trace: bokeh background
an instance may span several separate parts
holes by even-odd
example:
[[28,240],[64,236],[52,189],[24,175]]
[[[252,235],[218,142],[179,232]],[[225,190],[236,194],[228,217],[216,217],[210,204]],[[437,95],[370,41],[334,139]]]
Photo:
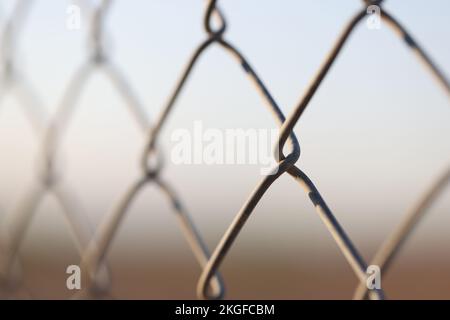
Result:
[[[398,37],[384,24],[380,30],[369,30],[363,22],[355,32],[295,129],[303,150],[298,164],[312,179],[339,220],[367,260],[426,188],[448,165],[450,158],[450,110],[448,96]],[[222,270],[228,289],[227,298],[300,299],[349,299],[358,282],[303,191],[290,177],[284,176],[275,183],[258,206],[224,263]],[[218,46],[206,51],[161,135],[160,144],[167,156],[163,175],[177,190],[212,250],[260,178],[259,166],[246,165],[175,165],[170,161],[171,133],[178,128],[192,129],[194,121],[201,120],[210,128],[275,128],[275,123],[260,97],[234,60]],[[267,85],[285,113],[292,110],[345,24],[361,7],[361,1],[313,1],[225,0],[220,2],[228,23],[226,38],[238,47],[250,61]],[[124,107],[124,102],[101,72],[90,78],[62,144],[60,163],[66,181],[76,192],[92,226],[96,227],[140,173],[139,162],[145,138]],[[112,60],[120,67],[144,105],[151,119],[156,119],[193,50],[206,37],[203,27],[204,1],[162,0],[116,0],[107,18],[108,51]],[[195,288],[200,271],[181,234],[169,204],[157,188],[150,186],[138,198],[127,215],[107,256],[114,276],[113,294],[121,298],[195,298]],[[67,30],[66,25],[68,1],[35,0],[18,41],[20,67],[35,88],[49,115],[53,114],[71,77],[87,58],[87,21],[82,19],[81,30]],[[450,298],[450,258],[448,253],[450,238],[450,193],[448,189],[437,201],[398,257],[389,273],[382,277],[382,285],[389,298]],[[15,296],[38,298],[69,298],[72,293],[65,288],[66,265],[80,263],[69,230],[54,199],[49,195],[38,209],[21,251],[24,278],[23,289]],[[0,222],[20,202],[27,187],[35,178],[39,143],[14,96],[6,96],[0,108]],[[402,22],[446,73],[450,74],[450,2],[444,0],[412,1],[388,0],[384,7]],[[1,0],[2,18],[7,16],[15,1]]]

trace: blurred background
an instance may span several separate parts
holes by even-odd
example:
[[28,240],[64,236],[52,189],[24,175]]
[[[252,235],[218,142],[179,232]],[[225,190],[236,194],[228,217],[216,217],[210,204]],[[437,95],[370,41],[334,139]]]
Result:
[[[363,21],[357,28],[295,129],[303,151],[297,165],[309,175],[338,219],[368,262],[384,239],[426,189],[448,166],[450,159],[450,111],[448,95],[399,38],[382,22],[381,29],[370,30]],[[357,282],[356,277],[318,216],[305,193],[291,177],[283,176],[273,184],[249,220],[221,267],[229,299],[350,299]],[[259,166],[252,165],[175,165],[170,160],[172,132],[178,128],[191,130],[195,121],[200,120],[209,128],[277,128],[261,97],[236,62],[220,46],[213,46],[205,52],[162,132],[160,146],[167,158],[162,175],[177,191],[212,251],[242,205],[261,178]],[[305,0],[299,1],[225,0],[219,2],[228,22],[226,37],[248,58],[286,114],[293,109],[344,26],[362,6],[361,1]],[[61,144],[58,161],[64,180],[74,191],[91,225],[94,229],[140,175],[140,159],[146,138],[127,111],[120,96],[103,73],[94,73],[85,87]],[[203,28],[204,0],[160,0],[116,0],[105,18],[109,57],[119,67],[142,102],[151,121],[157,118],[192,52],[207,37]],[[201,271],[180,232],[171,206],[158,188],[151,185],[139,195],[127,214],[107,255],[113,277],[113,294],[118,298],[159,299],[194,299],[196,284]],[[34,0],[18,37],[16,61],[50,116],[54,113],[72,76],[88,58],[88,22],[83,14],[79,30],[69,30],[66,25],[70,1]],[[435,203],[394,262],[388,274],[382,276],[382,286],[390,299],[450,299],[450,257],[448,253],[450,238],[450,188]],[[69,229],[53,196],[49,193],[36,212],[21,249],[23,284],[13,297],[48,299],[70,297],[73,293],[66,289],[66,266],[80,261]],[[14,95],[5,93],[0,108],[0,224],[20,204],[28,187],[35,181],[41,136],[36,136]],[[446,74],[450,74],[450,2],[444,0],[420,1],[388,0],[383,6],[408,29]],[[8,18],[15,0],[1,0],[1,21]]]

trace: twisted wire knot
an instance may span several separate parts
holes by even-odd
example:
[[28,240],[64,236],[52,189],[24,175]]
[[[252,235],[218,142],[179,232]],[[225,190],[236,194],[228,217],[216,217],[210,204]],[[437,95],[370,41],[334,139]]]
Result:
[[[205,12],[204,21],[204,27],[207,33],[212,37],[217,38],[221,38],[226,31],[227,25],[225,18],[217,4],[217,0],[210,0],[208,4]],[[214,19],[216,18],[219,25],[214,28]]]

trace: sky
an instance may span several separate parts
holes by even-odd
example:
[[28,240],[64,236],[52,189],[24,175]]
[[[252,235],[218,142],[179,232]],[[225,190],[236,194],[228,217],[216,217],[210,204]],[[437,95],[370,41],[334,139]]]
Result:
[[[450,163],[450,109],[448,96],[424,67],[387,25],[382,24],[380,30],[369,30],[363,22],[355,31],[295,129],[303,151],[297,165],[310,176],[344,227],[358,243],[378,243],[400,219],[402,215],[433,180]],[[361,7],[360,1],[312,1],[225,0],[219,2],[229,24],[225,37],[247,57],[286,114],[294,108],[345,24]],[[146,138],[127,113],[123,102],[103,74],[95,74],[87,85],[62,143],[60,163],[65,182],[73,188],[92,223],[97,225],[119,199],[128,186],[140,175],[140,157]],[[108,54],[125,75],[142,102],[150,119],[156,119],[193,51],[206,36],[203,26],[204,1],[162,0],[116,0],[107,18]],[[163,130],[159,146],[170,156],[170,133],[177,129],[191,129],[195,121],[201,120],[209,128],[276,128],[276,123],[236,61],[216,45],[204,54]],[[66,26],[68,1],[34,0],[18,42],[18,65],[35,89],[48,114],[53,114],[71,77],[87,58],[87,20],[82,16],[81,30],[68,30]],[[180,194],[208,239],[215,243],[261,178],[258,167],[250,166],[174,165],[168,155],[163,174]],[[300,239],[327,245],[332,241],[303,191],[288,177],[282,177],[269,191],[250,220],[241,241],[272,237],[287,245]],[[1,157],[0,206],[3,216],[17,205],[35,176],[39,137],[34,135],[19,106],[12,97],[6,97],[0,108],[0,143]],[[442,0],[422,1],[386,0],[385,8],[409,30],[447,75],[450,74],[450,2]],[[127,238],[143,240],[149,236],[149,225],[154,237],[175,234],[169,206],[156,188],[150,187],[134,202],[123,228]],[[445,230],[450,220],[449,190],[437,203],[417,237],[430,241],[448,241]],[[49,199],[40,208],[34,231],[36,236],[62,235],[61,224],[57,206]],[[6,17],[14,0],[3,0],[1,17]]]

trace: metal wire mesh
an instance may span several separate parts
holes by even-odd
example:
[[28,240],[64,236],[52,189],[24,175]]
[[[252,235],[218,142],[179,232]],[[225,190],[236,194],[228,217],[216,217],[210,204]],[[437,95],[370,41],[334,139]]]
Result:
[[[145,109],[120,69],[109,58],[104,46],[106,33],[105,20],[114,0],[103,0],[98,4],[87,0],[78,2],[90,15],[89,42],[89,53],[86,60],[69,81],[55,114],[43,119],[44,110],[33,88],[27,81],[27,77],[16,62],[16,42],[20,35],[20,28],[26,18],[28,9],[38,1],[16,0],[14,11],[3,23],[1,39],[1,77],[0,100],[8,93],[14,94],[32,125],[36,138],[42,140],[41,154],[35,182],[29,188],[14,211],[9,213],[2,230],[0,273],[1,287],[8,295],[13,292],[18,283],[13,271],[18,267],[18,254],[32,217],[36,212],[45,194],[52,193],[61,204],[64,216],[71,227],[80,256],[82,269],[89,275],[86,285],[89,289],[77,298],[108,296],[111,284],[106,256],[116,233],[135,198],[146,185],[153,184],[167,197],[180,223],[180,228],[202,270],[197,289],[198,297],[202,299],[219,299],[225,296],[225,287],[219,269],[244,225],[266,192],[279,177],[287,174],[300,184],[360,282],[353,298],[383,299],[384,294],[382,289],[366,289],[367,264],[309,177],[296,165],[301,155],[300,145],[294,133],[294,128],[330,70],[350,36],[365,17],[370,6],[382,6],[382,1],[365,1],[364,5],[346,25],[310,84],[305,90],[299,102],[290,115],[286,117],[266,86],[249,62],[234,45],[225,38],[227,27],[225,17],[216,0],[208,0],[204,16],[205,39],[193,53],[155,123],[151,123],[146,114]],[[179,97],[196,65],[207,49],[215,44],[236,60],[262,97],[281,130],[275,155],[277,162],[274,174],[265,176],[248,197],[211,255],[194,223],[170,183],[163,178],[164,160],[159,148],[161,130],[174,110]],[[123,99],[124,105],[133,116],[147,140],[140,163],[142,174],[116,203],[112,211],[106,215],[97,230],[93,231],[79,205],[75,193],[65,181],[55,162],[62,138],[77,107],[78,100],[89,78],[94,72],[103,72]],[[425,192],[423,197],[387,239],[377,252],[371,264],[379,265],[384,274],[403,243],[450,180],[450,168]],[[383,8],[381,17],[435,77],[446,93],[450,94],[450,85],[447,78],[407,30],[389,13]],[[283,152],[289,142],[289,155]]]

